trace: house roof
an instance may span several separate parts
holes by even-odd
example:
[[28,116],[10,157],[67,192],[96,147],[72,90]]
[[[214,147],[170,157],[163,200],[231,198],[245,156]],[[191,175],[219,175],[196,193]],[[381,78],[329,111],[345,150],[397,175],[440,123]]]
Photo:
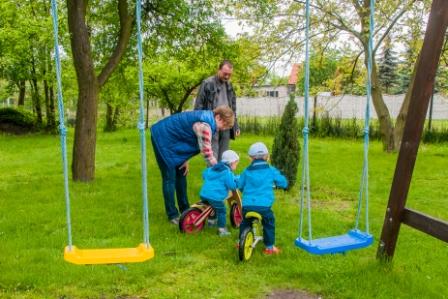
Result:
[[288,84],[292,85],[296,85],[298,80],[298,73],[300,69],[301,65],[299,64],[293,64],[292,67],[288,81]]

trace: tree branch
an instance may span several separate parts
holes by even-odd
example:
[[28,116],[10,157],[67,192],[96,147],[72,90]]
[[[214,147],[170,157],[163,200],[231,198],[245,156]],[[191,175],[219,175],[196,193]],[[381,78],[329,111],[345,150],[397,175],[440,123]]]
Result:
[[384,39],[389,33],[392,29],[393,27],[398,21],[401,17],[409,8],[416,0],[411,0],[392,20],[388,27],[378,41],[376,46],[374,48],[373,53],[374,55],[381,44],[381,43]]
[[170,98],[167,90],[163,88],[161,88],[162,93],[169,108],[171,113],[175,112],[176,107],[174,105],[170,100]]
[[[310,4],[310,7],[312,7],[320,11],[326,15],[331,16],[337,19],[339,23],[339,24],[334,23],[329,20],[326,20],[327,24],[328,24],[334,27],[339,30],[348,32],[352,34],[356,37],[361,40],[361,35],[359,32],[355,31],[345,24],[343,18],[339,15],[331,11],[326,10],[324,7],[312,4]],[[295,0],[293,1],[297,3],[305,4],[305,1]]]
[[179,112],[181,112],[184,105],[188,98],[191,94],[193,90],[201,84],[204,78],[201,78],[198,82],[194,84],[195,85],[186,90],[180,102],[176,111]]
[[134,20],[134,16],[128,12],[128,4],[127,0],[118,0],[118,12],[119,16],[120,28],[119,37],[115,48],[113,52],[108,61],[98,76],[98,80],[99,86],[103,86],[106,82],[115,69],[119,63],[121,59],[124,54],[129,43]]

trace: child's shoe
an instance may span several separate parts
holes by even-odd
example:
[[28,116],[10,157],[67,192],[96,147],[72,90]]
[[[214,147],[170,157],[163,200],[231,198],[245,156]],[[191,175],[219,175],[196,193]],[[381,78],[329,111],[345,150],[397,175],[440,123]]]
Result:
[[207,222],[208,227],[217,227],[217,219],[211,219],[209,218],[208,217]]
[[273,247],[265,248],[263,252],[263,253],[267,255],[275,255],[280,253],[280,249],[275,246],[271,246]]
[[218,230],[218,234],[220,237],[224,237],[229,236],[232,234],[225,228],[219,228]]
[[175,218],[173,218],[169,220],[170,223],[174,225],[179,225],[179,218],[177,217]]

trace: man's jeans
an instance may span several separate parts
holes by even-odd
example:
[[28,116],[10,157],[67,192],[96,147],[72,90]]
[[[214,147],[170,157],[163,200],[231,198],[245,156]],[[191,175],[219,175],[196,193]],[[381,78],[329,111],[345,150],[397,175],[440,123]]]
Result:
[[163,160],[157,148],[154,143],[153,139],[151,138],[152,143],[155,155],[162,176],[163,198],[164,196],[165,209],[169,220],[179,217],[179,212],[175,206],[175,202],[174,193],[176,192],[178,206],[181,214],[185,210],[189,208],[189,204],[187,196],[187,183],[186,176],[183,175],[183,169],[179,169],[180,165],[176,167],[168,167]]
[[220,161],[222,157],[223,152],[229,149],[230,137],[230,130],[226,130],[224,131],[219,131],[214,134],[212,138],[212,148],[214,156],[218,161]]

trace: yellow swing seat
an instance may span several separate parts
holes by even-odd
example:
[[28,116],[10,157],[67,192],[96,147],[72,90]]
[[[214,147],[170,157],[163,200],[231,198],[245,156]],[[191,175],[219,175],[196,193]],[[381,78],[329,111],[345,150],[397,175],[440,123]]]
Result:
[[142,243],[135,248],[126,248],[104,249],[79,249],[75,246],[72,246],[70,251],[69,245],[65,247],[64,255],[64,259],[68,262],[81,265],[92,264],[110,264],[125,263],[142,262],[150,259],[154,257],[154,250],[151,245]]

